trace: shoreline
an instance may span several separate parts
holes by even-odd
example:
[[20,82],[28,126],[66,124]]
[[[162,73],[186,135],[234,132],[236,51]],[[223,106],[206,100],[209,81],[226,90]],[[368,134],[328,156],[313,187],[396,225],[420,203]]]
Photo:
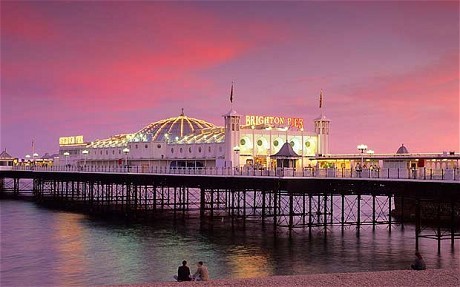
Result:
[[363,287],[372,286],[378,287],[421,286],[433,287],[437,286],[441,287],[460,286],[460,269],[429,269],[424,271],[406,270],[378,271],[372,272],[342,273],[332,273],[304,275],[296,275],[274,276],[254,278],[232,279],[216,279],[205,282],[157,282],[136,284],[118,285],[114,286],[139,287],[144,287],[193,286],[220,286],[229,287],[238,286],[251,287],[274,286],[307,286],[311,287],[322,286],[359,286]]

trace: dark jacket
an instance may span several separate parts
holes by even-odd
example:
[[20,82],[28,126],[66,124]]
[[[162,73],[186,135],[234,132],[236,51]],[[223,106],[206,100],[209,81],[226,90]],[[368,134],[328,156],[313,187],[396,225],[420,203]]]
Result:
[[180,266],[178,269],[178,276],[177,280],[180,281],[191,281],[190,272],[190,271],[189,267],[185,266]]

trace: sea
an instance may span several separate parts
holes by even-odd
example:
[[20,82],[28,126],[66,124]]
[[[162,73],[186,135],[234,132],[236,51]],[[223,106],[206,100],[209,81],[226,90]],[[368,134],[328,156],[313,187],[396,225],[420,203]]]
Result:
[[[404,269],[409,269],[414,258],[415,246],[415,227],[410,224],[392,226],[391,233],[386,224],[372,230],[372,226],[362,226],[358,237],[355,226],[349,226],[344,229],[338,228],[320,229],[296,228],[292,230],[267,224],[262,225],[260,220],[233,221],[224,217],[212,221],[191,217],[175,220],[166,218],[135,223],[120,219],[101,219],[78,213],[45,208],[29,201],[13,200],[0,200],[1,231],[0,286],[84,286],[144,283],[162,281],[172,281],[182,260],[187,260],[193,273],[196,268],[196,261],[203,261],[208,267],[211,278],[215,279],[345,272],[359,272]],[[439,254],[436,239],[420,238],[419,249],[425,259],[428,268],[460,268],[460,240],[455,241],[455,248],[451,247],[450,240],[442,240]]]

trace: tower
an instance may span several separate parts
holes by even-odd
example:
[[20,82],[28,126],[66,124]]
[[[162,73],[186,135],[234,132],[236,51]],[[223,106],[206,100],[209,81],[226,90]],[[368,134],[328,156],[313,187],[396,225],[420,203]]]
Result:
[[240,120],[241,116],[235,110],[231,109],[227,114],[223,115],[225,124],[225,167],[239,167],[240,163],[239,162],[239,151],[240,129]]
[[315,132],[317,135],[317,155],[320,155],[329,154],[329,132],[330,120],[324,116],[322,114],[321,116],[315,119],[314,120]]
[[315,154],[320,155],[329,154],[329,132],[330,120],[323,115],[323,109],[322,111],[323,101],[323,92],[321,88],[319,99],[319,106],[321,113],[320,117],[314,119],[315,132],[317,135],[317,153]]

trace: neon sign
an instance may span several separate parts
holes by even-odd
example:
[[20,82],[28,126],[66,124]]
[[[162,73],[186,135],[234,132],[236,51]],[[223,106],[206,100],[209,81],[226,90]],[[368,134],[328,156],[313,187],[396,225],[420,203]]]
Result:
[[72,136],[68,137],[60,137],[59,140],[59,145],[69,145],[82,144],[84,143],[83,136]]
[[246,125],[252,126],[261,125],[267,125],[275,127],[294,127],[299,129],[303,129],[304,127],[304,120],[301,118],[289,117],[267,116],[262,116],[248,115],[245,117]]

